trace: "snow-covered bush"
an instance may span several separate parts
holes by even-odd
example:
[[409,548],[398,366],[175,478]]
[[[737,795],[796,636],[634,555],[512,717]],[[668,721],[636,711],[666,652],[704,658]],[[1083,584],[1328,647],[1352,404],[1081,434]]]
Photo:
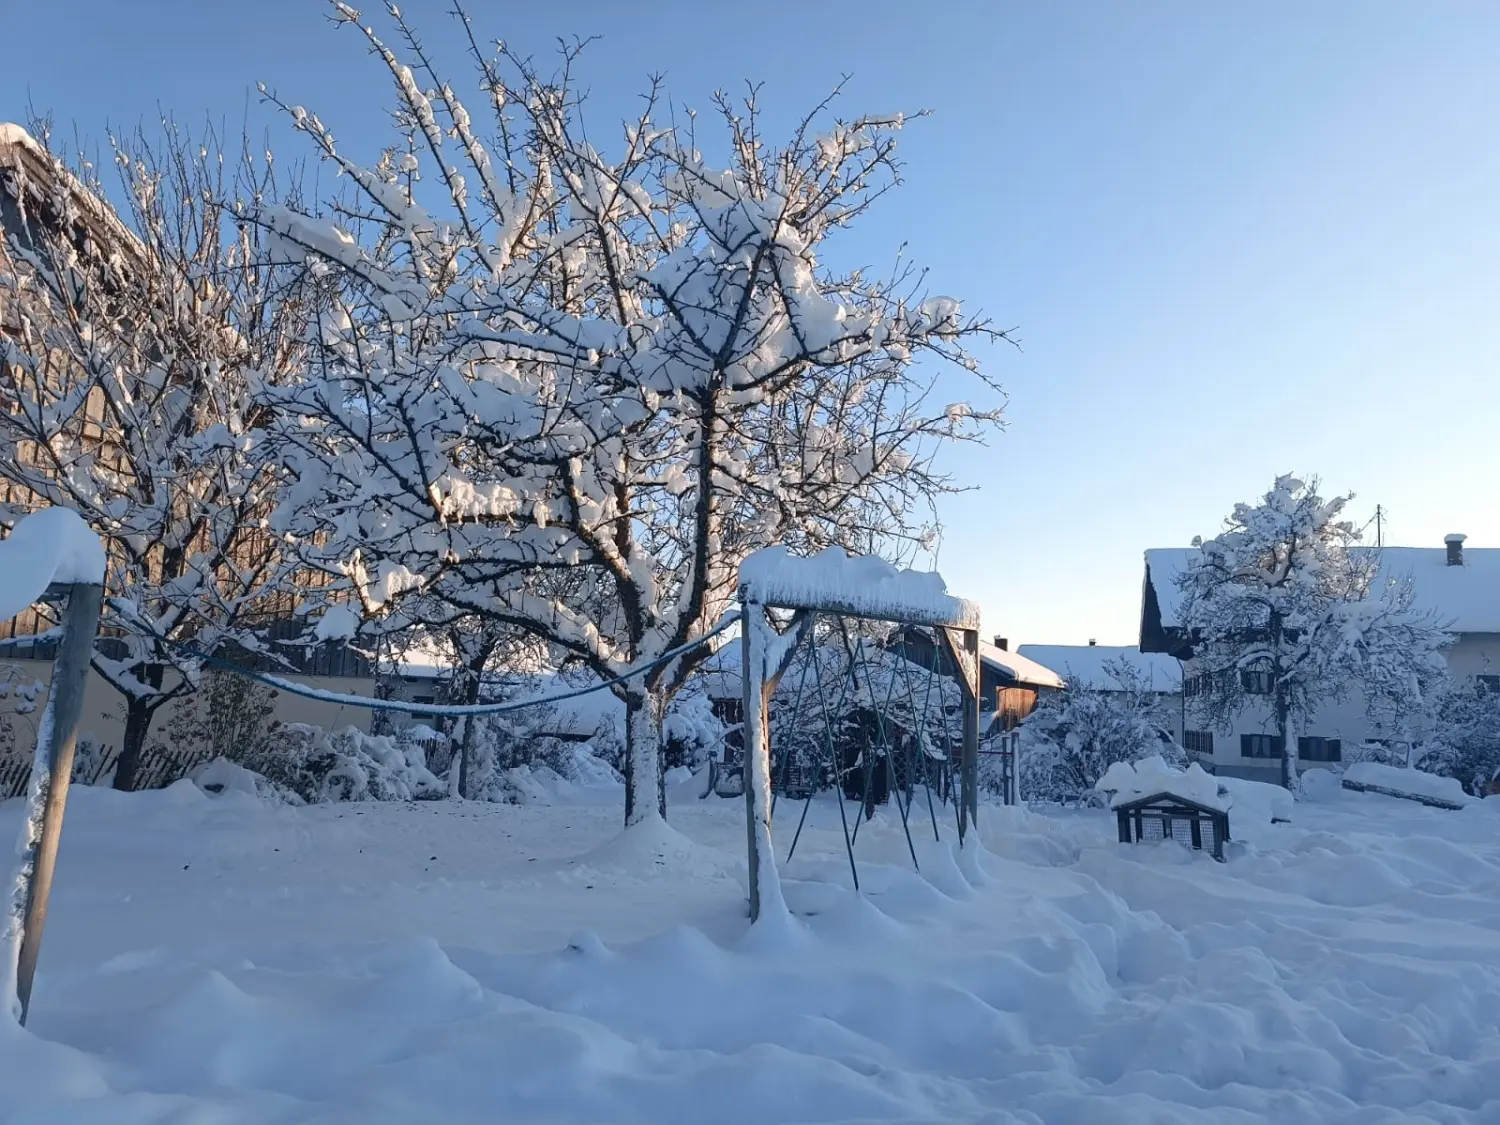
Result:
[[391,737],[369,735],[351,726],[331,733],[307,724],[285,724],[277,729],[276,738],[236,763],[309,803],[334,801],[438,799],[447,795],[447,788],[426,767],[420,750],[411,745],[404,747]]
[[1414,760],[1417,768],[1457,780],[1470,796],[1482,796],[1489,785],[1500,778],[1500,694],[1476,680],[1453,681],[1434,707],[1434,722]]
[[1130,665],[1118,662],[1105,665],[1105,684],[1082,684],[1042,697],[1033,713],[1020,725],[1019,766],[1020,795],[1026,801],[1063,802],[1090,799],[1096,785],[1114,763],[1129,763],[1160,755],[1168,765],[1181,769],[1188,765],[1185,753],[1165,732],[1168,722],[1156,695]]
[[729,727],[713,713],[711,701],[704,691],[690,688],[679,694],[673,701],[663,722],[662,734],[664,767],[669,770],[683,767],[695,770],[721,751]]
[[301,796],[273,783],[266,778],[221,756],[192,771],[190,777],[200,789],[212,794],[237,793],[281,804],[301,805],[305,803]]

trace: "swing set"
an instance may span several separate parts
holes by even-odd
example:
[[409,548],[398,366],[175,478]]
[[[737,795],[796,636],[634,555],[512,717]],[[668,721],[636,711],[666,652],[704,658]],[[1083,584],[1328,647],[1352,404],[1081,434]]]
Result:
[[[976,827],[978,797],[980,661],[977,606],[946,594],[938,576],[898,572],[875,559],[792,559],[780,553],[760,566],[753,556],[740,571],[742,671],[742,782],[746,805],[751,917],[758,920],[768,896],[782,901],[770,828],[778,796],[798,794],[803,806],[786,859],[795,855],[815,792],[829,781],[836,792],[851,878],[860,887],[854,849],[860,827],[883,795],[895,801],[913,865],[918,858],[911,832],[917,786],[921,785],[934,838],[940,839],[937,806],[952,797],[956,757],[958,798],[953,804],[960,847]],[[784,677],[795,668],[797,684],[788,719],[771,720],[771,701]],[[792,745],[772,747],[772,734],[797,737],[812,710],[815,748],[810,756]],[[899,641],[879,646],[850,628],[850,621],[888,624]],[[918,663],[911,654],[913,637],[926,637],[930,658]],[[944,660],[957,675],[958,706],[946,702],[953,685],[944,668]],[[857,800],[862,814],[851,818],[846,805]],[[842,645],[820,643],[820,638],[837,637]],[[870,569],[885,567],[873,584]],[[857,700],[851,723],[845,708]]]

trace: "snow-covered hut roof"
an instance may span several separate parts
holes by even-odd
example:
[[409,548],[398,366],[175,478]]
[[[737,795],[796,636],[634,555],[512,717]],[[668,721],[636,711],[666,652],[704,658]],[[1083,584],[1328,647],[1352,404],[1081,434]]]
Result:
[[1109,676],[1105,666],[1124,663],[1137,673],[1148,688],[1163,692],[1178,692],[1181,687],[1181,665],[1174,657],[1158,653],[1143,653],[1135,646],[1061,645],[1023,645],[1018,649],[1019,654],[1060,674],[1069,685],[1109,689],[1118,686]]
[[738,571],[741,595],[761,604],[794,609],[807,608],[878,620],[909,622],[920,625],[978,629],[980,617],[977,604],[950,595],[939,573],[899,569],[879,557],[847,555],[841,548],[831,547],[810,558],[794,556],[786,547],[776,546],[758,550],[743,561]]
[[1166,764],[1160,756],[1153,756],[1134,762],[1114,762],[1094,786],[1097,791],[1110,795],[1111,809],[1162,796],[1170,796],[1215,811],[1228,811],[1231,802],[1227,794],[1221,794],[1217,779],[1207,773],[1196,763],[1190,764],[1186,770],[1179,770]]
[[[1411,579],[1415,610],[1433,613],[1446,628],[1459,633],[1500,632],[1500,548],[1462,548],[1462,565],[1449,565],[1447,547],[1399,547],[1369,548],[1355,547],[1354,552],[1379,551],[1381,562],[1376,585]],[[1145,554],[1146,571],[1143,598],[1143,642],[1147,634],[1152,600],[1159,611],[1159,627],[1164,630],[1180,628],[1181,593],[1176,580],[1198,553],[1198,548],[1149,549]]]
[[1063,678],[1050,668],[1017,652],[1007,650],[981,640],[979,647],[981,661],[1022,685],[1035,687],[1060,689],[1065,686]]

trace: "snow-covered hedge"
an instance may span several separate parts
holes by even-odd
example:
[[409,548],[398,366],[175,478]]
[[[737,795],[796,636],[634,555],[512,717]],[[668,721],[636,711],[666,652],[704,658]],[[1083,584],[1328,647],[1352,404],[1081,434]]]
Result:
[[278,728],[275,739],[235,762],[305,802],[437,799],[447,795],[446,787],[427,767],[420,749],[408,743],[404,744],[388,736],[371,736],[351,726],[330,732],[305,724],[286,724]]

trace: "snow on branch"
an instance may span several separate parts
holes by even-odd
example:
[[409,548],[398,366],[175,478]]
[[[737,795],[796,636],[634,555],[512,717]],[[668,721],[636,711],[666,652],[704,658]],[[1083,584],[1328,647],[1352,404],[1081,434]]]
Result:
[[849,555],[839,547],[830,547],[810,558],[798,558],[782,545],[757,550],[739,565],[739,584],[742,597],[759,604],[783,608],[824,610],[864,618],[977,630],[980,618],[977,604],[948,594],[946,585],[938,573],[899,569],[879,557]]

